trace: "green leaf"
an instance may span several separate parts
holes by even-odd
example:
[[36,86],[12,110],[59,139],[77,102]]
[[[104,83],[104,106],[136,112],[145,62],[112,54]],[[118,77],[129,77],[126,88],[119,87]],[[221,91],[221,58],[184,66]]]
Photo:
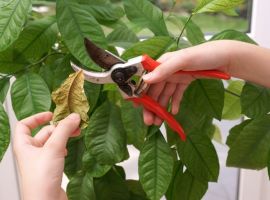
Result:
[[106,24],[109,22],[115,22],[125,15],[124,11],[121,7],[117,6],[116,6],[108,1],[100,0],[89,0],[91,1],[87,1],[86,4],[83,5],[86,6],[88,10],[99,23],[107,25]]
[[57,0],[56,13],[57,19],[57,23],[62,37],[65,43],[70,51],[80,62],[86,66],[96,70],[100,70],[90,59],[86,51],[84,44],[84,38],[88,38],[95,43],[102,47],[106,47],[106,39],[102,29],[98,23],[85,6],[75,3],[69,2],[66,0]]
[[53,77],[53,82],[52,86],[53,90],[57,89],[64,81],[65,80],[68,78],[69,74],[73,73],[74,71],[71,67],[70,65],[71,57],[70,55],[66,55],[65,57],[57,59],[54,63],[55,69],[53,71],[54,76]]
[[85,81],[84,84],[84,90],[90,106],[90,110],[89,111],[90,113],[95,109],[98,102],[100,91],[101,93],[101,85],[92,83],[87,81]]
[[135,33],[126,26],[120,26],[115,29],[107,36],[107,40],[110,45],[121,47],[126,48],[124,49],[128,48],[135,43],[139,42],[139,40]]
[[71,139],[68,141],[67,148],[68,153],[66,157],[65,158],[65,166],[64,171],[65,173],[68,177],[70,179],[74,176],[76,175],[77,171],[81,170],[82,168],[82,157],[84,150],[85,152],[85,147],[83,139],[83,137],[79,137],[81,138],[77,138]]
[[50,109],[51,103],[50,92],[46,84],[42,78],[37,74],[33,73],[25,73],[25,74],[17,78],[15,82],[13,84],[11,88],[11,95],[12,105],[15,113],[18,120],[20,120],[24,118],[40,112],[47,111]]
[[113,169],[111,169],[106,175],[100,178],[95,179],[94,182],[95,189],[96,195],[98,200],[126,200],[130,199],[130,195],[127,187],[125,183],[123,178],[119,175],[117,171]]
[[10,48],[0,53],[0,73],[7,74],[13,74],[23,69],[30,64],[30,63],[23,58],[18,58],[18,53],[14,48]]
[[133,197],[133,198],[135,197],[142,200],[147,200],[146,195],[144,191],[140,182],[136,180],[126,180],[126,184],[128,188],[129,191]]
[[38,72],[41,77],[43,78],[47,85],[50,91],[52,92],[53,90],[54,75],[55,65],[45,64],[40,67],[39,72]]
[[252,121],[250,120],[246,120],[241,123],[235,126],[231,129],[229,133],[230,133],[228,137],[227,138],[226,144],[230,147],[232,147],[233,143],[235,142],[238,136],[240,136],[240,134],[244,127],[247,125]]
[[230,149],[228,153],[227,166],[239,167],[243,168],[252,169],[258,169],[256,170],[262,169],[267,166],[269,150],[270,150],[270,115],[266,115],[261,118],[258,118],[251,121],[243,127],[240,127],[237,137],[234,138],[234,142],[230,144]]
[[174,178],[177,179],[173,181],[175,181],[176,188],[175,186],[173,193],[173,197],[169,200],[178,200],[180,196],[181,198],[181,200],[201,200],[208,188],[208,182],[206,181],[200,181],[193,176],[192,175],[187,169],[183,174],[178,174],[178,176]]
[[83,156],[82,160],[83,164],[83,169],[88,172],[91,176],[97,178],[95,177],[100,177],[106,174],[111,168],[111,166],[109,165],[104,165],[100,164],[96,161],[95,157],[92,156],[90,151],[86,151]]
[[60,87],[52,93],[52,98],[54,102],[56,105],[56,107],[54,111],[53,122],[57,124],[58,122],[66,117],[70,114],[73,113],[77,113],[80,115],[81,121],[80,127],[83,129],[87,127],[88,125],[89,118],[87,113],[89,109],[89,105],[85,94],[83,89],[84,83],[84,75],[82,70],[80,70],[70,75]]
[[137,149],[141,149],[142,146],[144,142],[145,137],[147,133],[147,127],[144,123],[143,118],[142,109],[138,108],[134,108],[133,104],[129,102],[123,102],[123,104],[121,108],[121,114],[124,127],[126,131],[127,137],[127,143],[129,144],[133,144]]
[[136,56],[140,56],[144,54],[147,54],[154,59],[156,59],[166,52],[176,50],[177,46],[175,41],[172,38],[163,36],[158,36],[160,37],[154,37],[147,40],[145,40],[135,44],[128,49],[123,53],[122,58],[126,60],[132,58]]
[[237,119],[241,117],[241,109],[240,96],[242,91],[243,85],[244,87],[244,82],[239,80],[234,80],[236,81],[231,81],[225,92],[224,106],[222,114],[222,119],[232,120]]
[[125,155],[126,151],[126,135],[122,123],[120,113],[120,109],[116,106],[107,101],[96,109],[92,115],[90,120],[91,122],[89,126],[86,133],[86,145],[92,154],[100,164],[106,164],[111,165],[122,161]]
[[43,55],[51,49],[56,40],[57,34],[57,28],[56,24],[55,19],[54,17],[48,17],[40,19],[39,19],[29,23],[24,29],[14,44],[14,47],[17,52],[19,52],[19,55],[17,55],[17,58],[23,57],[32,62],[39,60]]
[[10,141],[10,128],[8,115],[6,113],[2,104],[1,102],[0,105],[0,163],[9,145]]
[[167,36],[169,35],[164,19],[162,11],[157,7],[152,4],[151,2],[143,0],[124,0],[124,5],[125,11],[127,16],[130,21],[141,26],[142,27],[150,29],[156,36]]
[[[185,29],[187,38],[189,42],[193,45],[197,45],[202,43],[206,41],[204,37],[204,33],[202,31],[200,27],[191,20],[187,23],[187,24]],[[187,22],[188,18],[184,17],[180,19],[183,23],[184,25]]]
[[224,87],[222,81],[218,80],[204,79],[201,80],[199,79],[192,82],[188,89],[185,93],[185,98],[188,98],[191,102],[193,109],[194,112],[198,114],[203,113],[209,116],[209,117],[213,117],[219,120],[221,119],[224,102]]
[[210,41],[219,40],[235,40],[249,43],[254,44],[256,44],[256,42],[250,38],[247,34],[239,31],[233,30],[225,30],[213,36],[210,40]]
[[195,14],[207,12],[220,12],[225,11],[225,12],[236,7],[240,5],[245,1],[241,0],[206,0],[200,0],[198,5],[197,6],[193,11],[193,14]]
[[254,118],[259,117],[266,114],[270,111],[270,89],[267,88],[262,86],[250,83],[246,83],[244,87],[241,95],[241,99],[242,113],[251,118]]
[[95,194],[93,182],[93,178],[87,173],[81,172],[79,172],[72,178],[68,184],[67,189],[67,195],[69,200],[94,200],[98,199]]
[[1,77],[0,75],[0,102],[4,103],[3,102],[5,101],[8,90],[10,86],[10,81],[9,77]]
[[196,179],[204,182],[213,181],[217,181],[219,173],[219,163],[216,151],[208,135],[200,133],[196,130],[188,133],[186,142],[180,141],[178,145],[178,152],[182,162]]
[[144,145],[140,152],[139,161],[139,175],[142,186],[148,197],[152,200],[159,200],[164,194],[168,188],[172,177],[173,169],[173,158],[168,144],[167,144],[160,131],[158,131],[153,135],[146,140]]
[[172,179],[170,183],[169,187],[166,193],[166,198],[167,200],[171,200],[176,199],[176,192],[174,192],[178,189],[179,185],[177,180],[181,178],[177,178],[180,177],[183,175],[183,165],[181,161],[179,160],[178,160],[174,162],[173,174]]
[[8,48],[18,37],[27,18],[28,12],[30,11],[31,5],[31,0],[10,0],[10,3],[5,6],[1,7],[0,8],[0,52]]

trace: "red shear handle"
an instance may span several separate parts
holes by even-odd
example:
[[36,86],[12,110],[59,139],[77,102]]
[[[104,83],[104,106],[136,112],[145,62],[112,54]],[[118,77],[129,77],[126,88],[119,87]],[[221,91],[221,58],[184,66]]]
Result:
[[172,129],[177,132],[181,139],[184,141],[186,140],[186,136],[181,126],[174,118],[171,114],[155,101],[150,97],[144,94],[141,95],[143,96],[136,98],[137,97],[131,98],[126,99],[132,101],[135,103],[143,105],[145,108],[154,113],[162,119],[166,121],[171,129]]
[[[228,74],[217,70],[207,70],[189,71],[183,71],[181,70],[174,73],[179,74],[185,74],[201,76],[216,78],[221,79],[227,80],[231,78],[232,77]],[[141,62],[145,70],[149,71],[153,71],[154,69],[160,65],[160,63],[154,60],[150,57],[147,55],[143,55],[142,58],[142,62]]]

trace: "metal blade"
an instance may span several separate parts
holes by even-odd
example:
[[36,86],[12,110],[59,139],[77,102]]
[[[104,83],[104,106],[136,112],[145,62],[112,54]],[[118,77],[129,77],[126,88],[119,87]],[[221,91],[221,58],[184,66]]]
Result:
[[84,40],[86,49],[89,55],[94,62],[101,67],[107,70],[110,70],[115,64],[124,63],[125,63],[125,61],[109,52],[97,46],[91,41],[89,39],[85,38]]

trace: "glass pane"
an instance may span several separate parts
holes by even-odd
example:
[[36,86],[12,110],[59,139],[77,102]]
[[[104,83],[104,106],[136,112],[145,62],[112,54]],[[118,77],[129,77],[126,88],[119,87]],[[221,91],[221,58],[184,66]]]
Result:
[[[204,13],[193,16],[192,20],[202,29],[205,34],[212,34],[228,29],[232,29],[237,30],[243,32],[249,32],[250,28],[250,19],[252,3],[252,0],[245,0],[242,6],[238,7],[236,11],[239,15],[234,17],[221,13]],[[170,21],[169,18],[173,15],[177,17],[183,17],[183,16],[187,17],[191,14],[193,9],[196,5],[197,0],[150,0],[155,4],[163,10],[168,21]],[[167,24],[169,29],[172,34],[178,35],[181,28],[173,23],[168,22]]]

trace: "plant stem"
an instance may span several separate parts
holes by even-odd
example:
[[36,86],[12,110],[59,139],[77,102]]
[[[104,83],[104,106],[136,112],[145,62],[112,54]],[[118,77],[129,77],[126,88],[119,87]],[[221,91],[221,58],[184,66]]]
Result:
[[185,30],[187,25],[193,16],[193,14],[191,14],[185,23],[183,28],[177,40],[177,45],[179,45],[180,40],[184,32],[184,30]]
[[227,93],[237,97],[240,98],[241,96],[227,89],[225,89],[225,93],[226,91]]

